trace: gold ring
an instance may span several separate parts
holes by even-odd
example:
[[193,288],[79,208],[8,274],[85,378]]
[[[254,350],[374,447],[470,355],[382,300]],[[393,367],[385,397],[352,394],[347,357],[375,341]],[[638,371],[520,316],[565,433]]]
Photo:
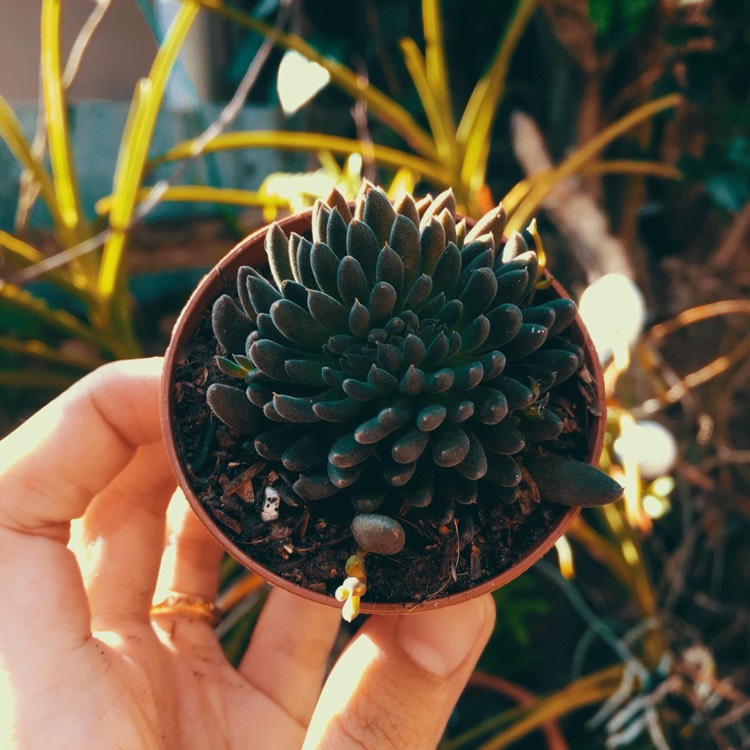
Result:
[[150,611],[151,617],[166,616],[180,616],[192,618],[204,621],[213,627],[217,626],[221,620],[223,614],[221,609],[214,603],[199,597],[180,594],[173,594],[167,596],[164,600],[152,606]]

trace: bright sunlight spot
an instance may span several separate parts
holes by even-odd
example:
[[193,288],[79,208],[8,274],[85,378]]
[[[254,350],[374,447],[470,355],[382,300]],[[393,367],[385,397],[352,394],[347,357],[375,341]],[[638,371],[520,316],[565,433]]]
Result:
[[293,50],[288,50],[284,55],[279,66],[277,78],[277,89],[280,103],[285,114],[290,115],[295,113],[303,106],[312,100],[314,96],[326,86],[330,80],[330,75],[327,70],[317,63],[309,60],[299,53]]

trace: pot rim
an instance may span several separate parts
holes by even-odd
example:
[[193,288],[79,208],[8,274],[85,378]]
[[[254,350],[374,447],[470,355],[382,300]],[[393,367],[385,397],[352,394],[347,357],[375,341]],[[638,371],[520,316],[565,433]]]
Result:
[[[194,331],[208,306],[222,293],[225,279],[234,277],[235,273],[225,273],[230,267],[242,265],[262,266],[266,258],[264,242],[268,224],[250,234],[231,249],[202,279],[193,291],[175,323],[165,357],[161,388],[161,419],[162,431],[170,464],[192,510],[223,548],[245,567],[270,583],[312,601],[339,608],[341,604],[331,595],[311,590],[291,582],[257,562],[230,540],[198,499],[178,455],[174,426],[175,417],[172,393],[176,364],[182,351],[184,342]],[[441,608],[483,595],[507,584],[523,573],[548,552],[565,532],[580,511],[580,507],[569,507],[547,533],[529,546],[514,565],[482,583],[459,592],[417,602],[384,603],[361,600],[360,612],[370,614],[397,614]],[[571,326],[578,343],[583,346],[585,354],[584,362],[593,378],[600,415],[591,414],[586,459],[588,463],[597,464],[601,452],[606,428],[606,409],[603,376],[595,348],[578,314]],[[277,221],[287,236],[294,231],[302,235],[310,229],[312,208]],[[551,277],[551,286],[560,297],[571,297],[555,279]]]

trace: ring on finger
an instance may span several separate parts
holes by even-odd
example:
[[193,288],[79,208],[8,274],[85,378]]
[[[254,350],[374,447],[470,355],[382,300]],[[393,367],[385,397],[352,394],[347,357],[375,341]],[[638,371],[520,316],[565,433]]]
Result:
[[181,617],[191,618],[205,622],[212,627],[217,627],[224,613],[215,603],[196,596],[175,593],[167,596],[160,602],[152,606],[150,612],[151,617],[157,618],[162,616]]

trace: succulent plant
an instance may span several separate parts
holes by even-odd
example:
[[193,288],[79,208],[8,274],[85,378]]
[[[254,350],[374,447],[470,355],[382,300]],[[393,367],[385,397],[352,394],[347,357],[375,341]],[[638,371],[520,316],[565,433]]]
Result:
[[217,357],[220,370],[245,382],[241,388],[215,382],[207,391],[207,402],[217,418],[253,439],[255,451],[276,466],[290,484],[281,498],[293,504],[337,497],[353,506],[352,532],[361,550],[394,555],[406,539],[399,518],[417,507],[437,526],[447,524],[462,507],[499,494],[512,500],[523,477],[532,476],[544,500],[580,506],[616,500],[623,490],[604,473],[582,462],[538,449],[561,434],[565,423],[547,403],[551,393],[582,367],[583,350],[563,335],[577,312],[569,298],[533,304],[539,274],[538,239],[533,228],[503,240],[504,211],[498,206],[469,229],[465,220],[458,221],[451,191],[416,202],[409,194],[392,204],[382,190],[367,183],[353,207],[336,191],[312,210],[312,239],[293,234],[288,238],[277,223],[270,226],[265,239],[270,277],[243,266],[237,276],[239,306],[228,294],[217,299],[212,312],[213,332],[228,356]]

